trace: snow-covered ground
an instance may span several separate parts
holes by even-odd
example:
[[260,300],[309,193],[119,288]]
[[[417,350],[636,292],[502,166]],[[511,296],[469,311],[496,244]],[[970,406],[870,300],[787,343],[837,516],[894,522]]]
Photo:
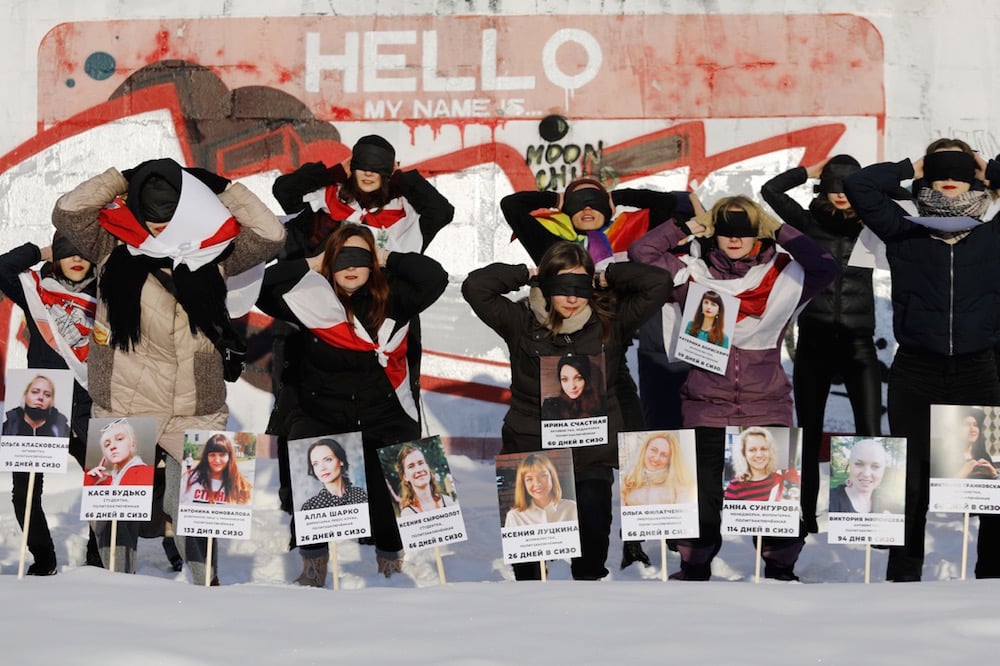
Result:
[[[568,562],[553,562],[548,583],[515,583],[501,558],[494,469],[491,463],[454,455],[450,459],[470,540],[442,548],[447,585],[440,585],[433,550],[408,554],[403,574],[387,579],[376,574],[372,548],[345,541],[338,546],[341,590],[301,588],[288,584],[299,572],[299,555],[287,551],[286,516],[278,510],[276,462],[258,458],[252,541],[219,541],[221,589],[188,585],[189,574],[172,572],[157,540],[141,541],[139,575],[131,576],[83,566],[86,527],[79,519],[79,469],[71,462],[71,474],[46,476],[45,507],[56,543],[61,572],[56,577],[16,579],[20,533],[8,504],[0,509],[0,664],[211,664],[236,659],[249,664],[366,664],[647,663],[655,658],[677,663],[741,662],[774,664],[945,663],[960,657],[993,657],[1000,626],[995,600],[1000,582],[971,580],[975,551],[970,552],[969,580],[958,580],[961,561],[961,515],[931,514],[923,584],[884,584],[885,551],[871,551],[872,584],[864,585],[865,552],[861,546],[827,546],[825,534],[810,537],[797,569],[804,584],[754,582],[754,550],[749,537],[728,537],[717,561],[715,580],[707,583],[660,581],[660,542],[645,543],[655,567],[634,566],[619,572],[620,540],[612,538],[609,578],[600,584],[570,581]],[[668,552],[667,570],[677,570],[677,554]],[[10,474],[0,475],[0,490],[9,489]]]

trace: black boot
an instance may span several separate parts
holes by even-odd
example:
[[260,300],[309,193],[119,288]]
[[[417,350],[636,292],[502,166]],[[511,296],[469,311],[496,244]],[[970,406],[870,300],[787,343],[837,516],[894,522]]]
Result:
[[627,541],[623,543],[623,551],[621,563],[621,569],[623,570],[635,562],[640,562],[646,566],[651,566],[650,560],[647,554],[643,550],[641,541]]

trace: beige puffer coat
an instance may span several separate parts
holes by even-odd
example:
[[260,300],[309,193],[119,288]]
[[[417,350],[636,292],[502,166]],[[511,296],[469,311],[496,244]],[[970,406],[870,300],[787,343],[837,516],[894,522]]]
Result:
[[[140,341],[130,353],[110,347],[106,305],[99,296],[88,361],[89,390],[94,402],[92,417],[150,416],[158,419],[158,443],[179,461],[182,456],[184,431],[189,429],[224,430],[227,421],[226,390],[220,354],[206,336],[191,334],[187,313],[155,277],[149,275],[141,292]],[[100,209],[127,191],[127,180],[114,167],[84,182],[57,200],[53,213],[53,225],[71,239],[84,257],[96,264],[99,273],[114,248],[121,242],[99,225]],[[260,199],[241,183],[233,183],[218,197],[241,226],[230,255],[219,265],[225,276],[236,275],[277,255],[284,241],[284,227]]]

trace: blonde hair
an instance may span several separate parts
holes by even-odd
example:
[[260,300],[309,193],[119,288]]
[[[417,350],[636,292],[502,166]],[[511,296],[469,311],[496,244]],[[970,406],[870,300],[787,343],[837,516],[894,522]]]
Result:
[[634,489],[648,485],[653,485],[645,468],[645,458],[648,447],[653,440],[662,439],[668,442],[670,449],[670,456],[666,478],[658,485],[678,487],[688,487],[691,483],[687,467],[684,462],[678,439],[674,433],[665,431],[651,434],[644,440],[634,463],[629,471],[622,480],[623,490],[626,494]]
[[526,511],[531,505],[533,500],[525,489],[524,477],[527,473],[544,471],[549,474],[552,486],[551,495],[553,503],[562,500],[562,492],[557,471],[554,465],[548,456],[542,453],[532,453],[523,459],[517,469],[515,485],[514,508],[519,511]]
[[738,456],[733,456],[732,463],[735,476],[738,480],[744,482],[750,480],[751,473],[746,456],[746,448],[749,437],[758,436],[764,439],[770,448],[769,460],[765,468],[766,476],[774,473],[777,469],[775,454],[776,445],[769,430],[759,427],[750,427],[740,432],[740,451]]

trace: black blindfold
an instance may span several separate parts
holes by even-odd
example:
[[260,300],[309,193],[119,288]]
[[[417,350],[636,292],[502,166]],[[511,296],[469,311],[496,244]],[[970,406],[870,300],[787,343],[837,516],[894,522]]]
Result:
[[564,296],[573,296],[590,299],[593,294],[593,278],[589,275],[577,273],[563,273],[539,282],[543,295],[547,298],[557,295]]
[[714,220],[715,226],[715,236],[736,237],[757,237],[757,232],[753,227],[746,211],[742,210],[724,210],[718,212]]
[[370,268],[373,266],[372,255],[369,251],[361,248],[348,246],[342,248],[335,259],[333,268],[334,272],[344,270],[351,267],[358,268]]
[[604,216],[606,224],[611,223],[612,213],[607,192],[592,187],[588,187],[575,190],[565,195],[561,211],[572,218],[572,216],[588,207]]
[[942,180],[953,180],[973,184],[976,180],[975,173],[977,165],[973,156],[965,152],[948,150],[931,153],[924,157],[924,179],[931,183]]

